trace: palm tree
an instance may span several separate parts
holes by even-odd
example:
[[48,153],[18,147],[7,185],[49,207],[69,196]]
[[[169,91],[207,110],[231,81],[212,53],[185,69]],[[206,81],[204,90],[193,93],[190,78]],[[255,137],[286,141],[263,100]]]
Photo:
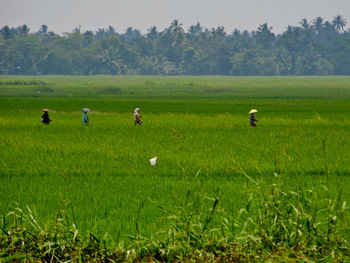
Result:
[[321,32],[323,28],[323,23],[324,19],[320,17],[318,17],[314,19],[313,22],[313,27],[317,33]]
[[183,31],[182,25],[183,25],[181,22],[180,24],[178,20],[173,20],[173,21],[170,26],[169,29],[170,32],[175,34],[180,31]]
[[203,26],[198,22],[197,23],[195,26],[195,30],[196,34],[200,34],[203,30]]
[[28,34],[30,29],[28,27],[25,23],[24,25],[18,27],[18,31],[20,35],[26,35]]
[[38,32],[39,34],[44,36],[45,35],[46,35],[48,30],[48,26],[44,24],[40,27],[40,28]]
[[196,30],[195,25],[191,25],[188,30],[188,31],[187,35],[188,39],[194,39],[196,36]]
[[241,33],[239,29],[235,28],[232,33],[232,36],[236,38],[239,38],[241,35]]
[[222,37],[226,36],[226,33],[223,26],[218,26],[215,31],[216,31],[216,37]]
[[337,31],[336,30],[336,28],[334,24],[329,22],[330,21],[326,21],[324,24],[324,31],[328,33],[333,32]]
[[347,23],[345,18],[341,15],[336,15],[338,16],[334,16],[332,22],[333,26],[335,27],[338,32],[343,31],[345,26],[346,26]]
[[192,25],[189,27],[187,35],[192,39],[192,38],[197,37],[199,36],[202,31],[203,28],[199,22],[195,25]]
[[110,74],[115,75],[121,72],[121,69],[123,65],[122,61],[120,57],[120,50],[116,48],[112,49],[104,49],[99,57],[100,59],[100,63],[105,65],[108,70]]
[[271,45],[273,41],[275,36],[273,32],[272,31],[273,28],[266,23],[259,25],[257,30],[256,33],[256,38],[258,42],[259,43],[266,48],[270,46]]
[[269,27],[267,23],[265,23],[260,25],[259,24],[257,31],[257,33],[271,33],[273,28],[271,26]]
[[172,48],[180,47],[184,47],[185,37],[184,31],[182,27],[182,23],[179,23],[179,21],[174,19],[170,26],[167,30],[168,32],[172,43],[171,44]]
[[87,30],[84,34],[83,32],[83,37],[82,42],[83,40],[83,46],[87,46],[91,44],[93,42],[94,34],[93,32],[88,30],[88,32]]
[[155,40],[157,38],[158,34],[157,27],[155,26],[152,27],[148,29],[147,37],[152,40]]
[[104,28],[98,28],[95,34],[95,38],[99,40],[100,39],[105,35],[106,35],[106,31],[107,32]]
[[308,19],[303,18],[305,19],[302,19],[299,23],[304,30],[306,30],[310,29],[310,23],[306,20]]
[[5,40],[8,39],[10,39],[12,36],[11,30],[7,25],[3,27],[0,31],[2,35]]
[[133,27],[128,27],[125,31],[125,32],[122,36],[124,39],[129,40],[129,41],[134,39],[139,38],[142,36],[139,30],[137,29],[131,28]]
[[108,36],[114,36],[116,33],[115,29],[111,26],[109,26],[107,32],[106,32]]

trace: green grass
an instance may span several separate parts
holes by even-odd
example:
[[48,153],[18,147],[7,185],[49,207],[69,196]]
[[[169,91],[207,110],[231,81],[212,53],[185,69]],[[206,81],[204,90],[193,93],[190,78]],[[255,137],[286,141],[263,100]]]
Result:
[[[138,232],[147,237],[154,235],[165,224],[161,207],[171,210],[184,202],[188,190],[199,196],[210,196],[220,188],[220,209],[225,210],[231,219],[237,217],[241,208],[246,205],[251,195],[257,193],[257,186],[247,180],[246,174],[260,182],[261,189],[268,189],[275,179],[274,174],[281,175],[281,187],[289,191],[308,189],[318,192],[318,198],[336,198],[342,189],[344,201],[350,202],[350,183],[348,179],[350,172],[350,77],[241,77],[117,77],[103,76],[91,77],[23,76],[17,77],[1,76],[0,84],[0,214],[7,214],[14,202],[34,209],[40,222],[49,222],[62,205],[74,217],[78,228],[83,233],[91,232],[103,236],[106,232],[114,242],[119,242]],[[41,114],[40,109],[45,107],[55,110],[50,115],[53,122],[46,127],[40,123]],[[252,108],[257,108],[258,128],[249,127],[248,111]],[[140,127],[133,124],[133,110],[140,106],[144,126]],[[84,107],[90,107],[90,127],[82,124],[80,110]],[[211,206],[198,202],[196,210],[207,211]],[[150,166],[149,158],[159,156],[157,166]],[[259,214],[256,208],[249,211],[250,216]],[[329,192],[323,190],[328,179]],[[323,149],[323,140],[326,145],[326,157]]]
[[137,98],[143,99],[150,98],[170,98],[174,99],[193,98],[206,98],[210,100],[214,98],[227,99],[240,99],[244,98],[255,99],[257,98],[262,99],[270,98],[293,99],[307,98],[350,99],[349,82],[349,77],[220,77],[137,77],[133,76],[129,77],[93,76],[88,77],[72,76],[47,76],[43,77],[33,76],[24,76],[12,77],[0,76],[0,86],[1,96],[28,97],[96,97]]

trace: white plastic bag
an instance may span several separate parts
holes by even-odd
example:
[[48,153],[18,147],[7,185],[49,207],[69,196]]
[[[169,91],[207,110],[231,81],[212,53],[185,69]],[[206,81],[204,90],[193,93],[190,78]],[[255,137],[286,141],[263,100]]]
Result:
[[156,165],[156,162],[158,157],[153,157],[155,158],[150,159],[150,162],[152,166]]

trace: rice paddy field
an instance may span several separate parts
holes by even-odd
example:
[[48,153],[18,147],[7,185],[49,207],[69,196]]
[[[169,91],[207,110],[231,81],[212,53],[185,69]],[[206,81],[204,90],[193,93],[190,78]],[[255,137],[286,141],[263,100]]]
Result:
[[[59,210],[64,209],[82,236],[92,234],[105,238],[108,245],[116,246],[140,235],[150,240],[176,221],[178,225],[193,224],[193,228],[203,234],[209,229],[207,240],[223,238],[238,241],[244,238],[255,256],[265,249],[271,254],[276,252],[264,238],[269,232],[274,245],[279,248],[282,238],[266,230],[279,222],[275,217],[268,222],[268,211],[274,211],[275,215],[285,214],[283,221],[276,229],[278,233],[291,233],[284,239],[295,241],[294,248],[305,239],[307,250],[325,261],[342,261],[348,258],[349,218],[347,204],[350,200],[350,77],[186,77],[36,76],[0,76],[0,210],[2,228],[5,233],[7,214],[14,209],[29,207],[42,226],[54,221]],[[250,127],[248,111],[253,108],[259,109],[257,127]],[[133,122],[133,109],[140,107],[144,126],[135,126]],[[51,125],[41,124],[41,108],[50,108]],[[90,125],[83,125],[80,110],[85,107],[92,109],[89,113]],[[325,235],[311,244],[306,243],[323,231]],[[304,259],[282,253],[277,258]],[[158,156],[156,166],[151,166],[149,159]],[[332,249],[329,242],[336,239]],[[337,225],[333,233],[330,225]],[[185,226],[184,236],[190,232]],[[317,246],[329,249],[317,250]],[[265,211],[265,218],[260,211]],[[299,228],[300,223],[305,229]]]

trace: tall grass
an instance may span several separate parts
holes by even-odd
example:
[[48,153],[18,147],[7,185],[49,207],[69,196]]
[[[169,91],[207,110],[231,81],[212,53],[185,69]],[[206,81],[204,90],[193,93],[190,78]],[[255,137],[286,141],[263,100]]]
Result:
[[93,234],[81,235],[76,225],[73,211],[68,215],[63,208],[59,210],[53,222],[45,225],[38,222],[35,213],[28,207],[24,210],[17,206],[10,212],[1,218],[0,255],[3,260],[54,261],[76,260],[81,261],[159,261],[164,262],[189,261],[210,261],[214,262],[231,261],[319,261],[350,261],[349,232],[349,211],[340,191],[335,199],[325,199],[322,190],[300,188],[296,191],[287,190],[281,182],[281,176],[276,174],[274,183],[266,188],[246,174],[248,181],[254,185],[255,193],[251,195],[245,205],[237,211],[228,211],[220,207],[220,192],[218,188],[211,197],[195,190],[198,186],[196,182],[183,198],[179,199],[179,204],[168,208],[158,207],[164,213],[162,227],[151,236],[142,236],[137,226],[135,234],[129,240],[110,244],[108,235],[101,237]]

